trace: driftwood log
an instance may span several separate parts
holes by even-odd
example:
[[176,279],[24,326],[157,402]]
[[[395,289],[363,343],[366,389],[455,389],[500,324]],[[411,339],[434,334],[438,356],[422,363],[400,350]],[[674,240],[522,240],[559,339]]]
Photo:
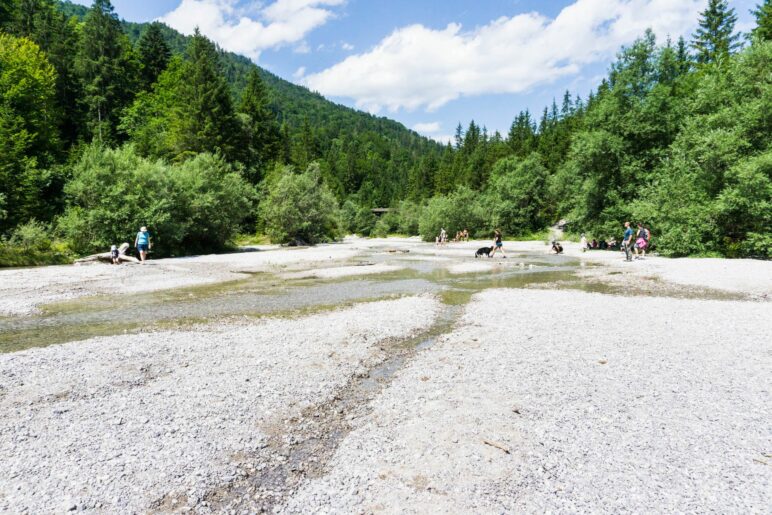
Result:
[[[111,252],[108,252],[90,255],[75,261],[76,264],[81,264],[95,262],[103,262],[112,263],[112,257]],[[118,258],[121,263],[139,263],[138,259],[132,256],[126,255],[126,253],[130,247],[129,243],[122,243],[118,249],[119,254]]]

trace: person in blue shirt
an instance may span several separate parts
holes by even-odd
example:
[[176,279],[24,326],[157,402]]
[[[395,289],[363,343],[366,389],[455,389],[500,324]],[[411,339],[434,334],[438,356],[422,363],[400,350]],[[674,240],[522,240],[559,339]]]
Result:
[[148,251],[150,247],[150,235],[147,230],[146,226],[142,226],[135,239],[135,246],[138,250],[140,255],[140,259],[143,264],[146,260]]
[[622,246],[624,250],[626,257],[626,261],[632,261],[631,250],[632,241],[633,235],[633,231],[630,226],[630,222],[624,222],[625,229]]

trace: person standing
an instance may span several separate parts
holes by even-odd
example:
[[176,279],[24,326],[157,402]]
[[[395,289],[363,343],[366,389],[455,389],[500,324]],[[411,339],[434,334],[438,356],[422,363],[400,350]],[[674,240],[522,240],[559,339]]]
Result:
[[583,232],[581,235],[580,244],[581,251],[584,252],[589,249],[589,245],[586,236]]
[[636,240],[634,248],[635,252],[635,259],[640,259],[645,258],[645,255],[648,244],[649,237],[648,232],[641,223],[637,223],[637,227]]
[[625,230],[622,245],[626,257],[626,261],[632,261],[631,252],[631,248],[633,236],[633,231],[630,226],[630,222],[624,222]]
[[503,255],[504,258],[507,258],[503,248],[502,235],[500,230],[496,229],[494,232],[494,248],[490,256],[493,257],[497,251],[500,251]]
[[140,255],[140,260],[143,264],[147,258],[147,254],[150,247],[150,235],[145,226],[142,226],[135,239],[135,246],[138,250]]

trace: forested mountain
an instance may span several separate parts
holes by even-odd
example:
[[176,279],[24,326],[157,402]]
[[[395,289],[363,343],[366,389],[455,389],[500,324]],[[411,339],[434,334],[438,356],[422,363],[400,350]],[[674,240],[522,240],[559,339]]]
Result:
[[[256,69],[266,87],[267,101],[289,143],[288,157],[300,167],[319,160],[329,184],[340,198],[361,191],[360,200],[367,205],[387,206],[406,195],[407,171],[415,165],[420,156],[440,150],[437,143],[405,128],[402,124],[384,117],[379,117],[332,102],[304,87],[293,84],[257,66],[244,56],[218,49],[221,70],[229,85],[234,99],[239,100],[247,86],[250,73]],[[135,47],[152,26],[158,29],[172,54],[184,55],[192,37],[185,36],[163,24],[121,22],[124,32]],[[58,3],[58,8],[67,15],[83,21],[88,13],[88,7],[65,1]]]
[[[122,23],[108,0],[95,0],[90,8],[48,0],[1,0],[0,13],[0,264],[45,261],[45,256],[81,254],[124,240],[142,224],[155,231],[158,255],[205,251],[224,247],[239,232],[263,231],[277,241],[324,241],[350,231],[368,235],[399,231],[432,239],[440,227],[486,236],[497,226],[510,235],[531,235],[566,217],[574,231],[601,238],[617,235],[624,219],[639,221],[651,227],[658,251],[670,255],[712,254],[763,257],[772,255],[772,83],[771,0],[758,4],[753,34],[744,37],[735,31],[736,16],[725,0],[709,0],[691,40],[657,42],[651,31],[620,51],[605,80],[585,99],[567,92],[539,114],[517,113],[507,134],[492,133],[475,122],[458,126],[454,143],[442,147],[395,122],[344,107],[262,70],[245,58],[222,51],[200,33],[185,37],[161,24]],[[370,207],[393,206],[392,212],[376,221]]]

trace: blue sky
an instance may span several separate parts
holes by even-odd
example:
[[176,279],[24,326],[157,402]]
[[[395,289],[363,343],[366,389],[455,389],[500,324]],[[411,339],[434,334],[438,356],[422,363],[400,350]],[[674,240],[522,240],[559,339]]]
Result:
[[[633,41],[648,27],[654,28],[659,40],[691,34],[707,0],[482,0],[474,2],[458,0],[112,0],[119,16],[133,22],[159,19],[187,34],[197,27],[223,47],[245,55],[285,79],[308,86],[335,101],[398,120],[426,135],[442,140],[452,134],[460,121],[465,127],[471,119],[493,131],[506,132],[517,111],[527,108],[538,114],[555,96],[559,101],[566,89],[583,97],[601,80],[620,47]],[[753,27],[750,11],[759,0],[729,0],[738,13],[740,31]]]

